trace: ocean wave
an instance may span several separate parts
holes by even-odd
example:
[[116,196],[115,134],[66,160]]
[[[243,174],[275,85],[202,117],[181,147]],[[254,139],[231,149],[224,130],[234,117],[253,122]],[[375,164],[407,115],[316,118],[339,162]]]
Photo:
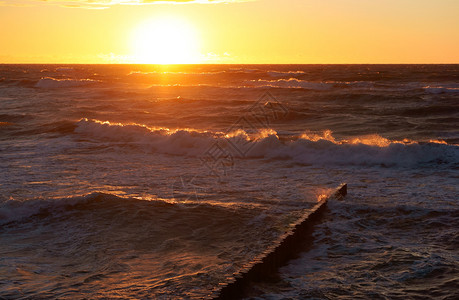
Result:
[[33,88],[37,82],[37,80],[29,79],[13,79],[2,77],[4,78],[0,78],[0,84],[5,85],[13,86],[17,86],[24,87]]
[[[359,90],[375,90],[392,91],[396,92],[403,91],[417,90],[422,88],[422,84],[418,83],[412,83],[399,85],[387,84],[378,84],[374,81],[325,81],[319,82],[303,80],[292,77],[287,79],[283,78],[274,80],[266,80],[262,79],[246,81],[246,83],[260,87],[292,88],[297,88],[313,90],[324,91],[330,90],[334,88],[344,89],[345,88],[349,88]],[[453,87],[448,90],[454,91]]]
[[51,216],[61,216],[77,208],[81,210],[92,210],[92,206],[97,205],[102,209],[108,210],[109,208],[113,208],[114,212],[118,212],[116,206],[123,206],[127,209],[133,209],[136,202],[137,206],[148,205],[153,202],[157,206],[171,206],[175,203],[174,199],[150,199],[121,197],[113,194],[101,192],[93,192],[86,195],[45,199],[40,198],[27,200],[19,200],[11,199],[6,201],[0,202],[0,225],[18,221],[22,221],[33,216],[44,217]]
[[324,91],[335,89],[346,89],[378,91],[397,92],[420,91],[424,91],[431,94],[452,93],[459,93],[459,87],[455,84],[440,86],[426,86],[421,82],[412,82],[400,84],[384,83],[373,81],[313,81],[303,80],[293,77],[287,78],[283,78],[270,80],[262,79],[244,81],[249,85],[257,87],[265,87],[301,89]]
[[168,75],[212,75],[221,74],[225,73],[225,71],[203,72],[187,72],[179,71],[175,72],[171,71],[132,71],[126,75],[129,76],[147,76]]
[[[44,218],[53,218],[54,222],[64,222],[72,216],[78,219],[87,218],[92,218],[93,225],[99,224],[103,227],[107,227],[107,222],[111,222],[115,219],[120,223],[138,224],[140,228],[161,216],[170,221],[161,225],[166,231],[168,226],[182,226],[186,224],[183,220],[174,218],[178,214],[187,216],[189,222],[192,218],[194,226],[209,225],[203,216],[207,215],[225,222],[221,228],[224,232],[226,226],[230,228],[238,223],[229,219],[234,215],[234,207],[229,208],[219,203],[209,203],[201,201],[189,201],[183,202],[175,199],[151,198],[124,197],[109,193],[101,192],[93,192],[86,195],[44,199],[40,198],[25,200],[11,199],[0,203],[0,225],[5,225],[17,222],[24,223],[35,220],[41,223]],[[238,206],[238,207],[251,225],[261,224],[263,220],[270,217],[260,218],[260,209],[252,205]],[[138,226],[130,234],[137,235]]]
[[168,154],[197,156],[201,154],[205,147],[217,138],[217,134],[212,132],[200,131],[190,129],[170,130],[167,128],[153,128],[137,124],[124,124],[105,122],[94,120],[82,119],[77,124],[76,133],[84,134],[91,137],[108,142],[121,142],[127,145],[137,145],[145,150],[155,152]]
[[35,85],[35,87],[40,88],[62,88],[75,87],[84,86],[98,82],[99,81],[88,79],[57,79],[49,77],[45,77],[47,78],[41,78]]
[[0,112],[0,120],[1,120],[8,123],[13,123],[25,120],[29,120],[34,118],[34,116],[30,114],[22,113],[7,113],[1,114]]
[[313,82],[301,80],[294,78],[288,78],[290,79],[267,80],[263,80],[261,79],[248,81],[248,83],[258,87],[261,86],[265,87],[292,88],[298,88],[316,90],[322,91],[325,90],[330,90],[334,85],[326,82]]
[[438,94],[455,93],[459,93],[459,86],[457,85],[453,86],[427,86],[423,88],[427,93],[434,94]]
[[329,82],[330,84],[334,84],[335,87],[351,88],[364,89],[374,89],[375,87],[375,82],[373,81],[351,81],[343,82],[335,81],[333,82]]
[[[11,254],[2,261],[3,273],[10,271],[5,283],[13,288],[0,290],[0,298],[51,298],[60,297],[81,298],[82,292],[74,286],[88,285],[86,294],[97,297],[113,297],[113,287],[105,281],[128,282],[116,291],[116,295],[125,298],[148,298],[155,297],[203,299],[214,288],[269,246],[277,238],[276,219],[268,216],[262,217],[263,211],[253,208],[242,208],[237,211],[216,205],[201,203],[191,205],[161,201],[119,197],[111,194],[97,192],[85,196],[46,200],[42,199],[22,201],[11,200],[0,204],[0,227],[5,240],[3,252]],[[38,249],[31,259],[26,259],[18,266],[16,257],[24,257],[25,249]],[[14,282],[22,283],[20,294],[14,287]],[[37,276],[24,278],[24,274],[34,274]],[[55,276],[55,274],[71,274],[68,276]],[[8,223],[3,222],[5,216],[9,219]]]
[[61,211],[67,207],[68,208],[76,205],[80,203],[86,203],[92,200],[96,200],[102,193],[94,193],[86,196],[81,196],[58,199],[37,199],[24,201],[10,200],[0,203],[0,225],[6,224],[11,222],[18,221],[28,218],[34,215],[45,215],[49,214],[51,210],[57,211]]
[[[419,107],[400,109],[399,114],[403,116],[416,117],[422,117],[431,116],[429,117],[438,116],[447,116],[452,113],[457,112],[459,112],[459,107],[453,107],[450,105],[444,104],[442,105],[441,103],[436,105],[431,105],[424,107]],[[444,128],[444,125],[440,126]]]
[[91,138],[96,142],[110,142],[119,147],[130,147],[135,146],[144,151],[176,155],[195,156],[205,159],[209,151],[218,150],[222,156],[237,158],[289,159],[301,164],[322,165],[357,165],[390,167],[397,166],[408,167],[431,163],[438,164],[459,164],[459,146],[446,144],[442,141],[417,142],[408,140],[400,141],[392,141],[378,135],[368,135],[339,140],[334,137],[330,130],[319,133],[307,132],[300,135],[288,138],[280,137],[273,129],[262,129],[258,131],[250,132],[239,129],[228,132],[213,132],[188,129],[171,130],[163,128],[152,128],[137,124],[117,124],[95,120],[82,119],[77,124],[75,132]]
[[[334,212],[332,217],[315,228],[314,241],[318,246],[290,262],[280,271],[281,275],[287,282],[295,284],[293,289],[286,289],[285,293],[263,295],[269,299],[288,298],[300,294],[307,298],[338,298],[343,295],[350,295],[345,298],[417,298],[420,294],[419,282],[430,282],[423,285],[422,295],[425,300],[451,296],[451,291],[457,290],[454,278],[457,273],[457,258],[452,254],[457,248],[457,229],[459,222],[459,212],[451,200],[451,207],[444,207],[436,201],[444,195],[435,184],[425,182],[425,177],[418,179],[399,178],[399,184],[405,187],[392,193],[386,191],[381,195],[381,191],[386,189],[389,179],[379,176],[377,182],[372,183],[372,189],[379,192],[372,195],[356,186],[351,196],[340,201],[332,201],[328,203],[329,209]],[[356,284],[349,291],[349,284],[362,277],[367,276],[365,282]],[[336,268],[338,264],[342,266],[337,273]],[[424,193],[418,191],[427,187]],[[340,281],[335,280],[339,275]]]
[[[262,73],[266,72],[261,70],[255,69],[231,69],[226,70],[212,71],[192,72],[184,71],[142,71],[136,70],[132,71],[127,74],[129,76],[145,76],[168,75],[195,75],[197,76],[202,75],[206,76],[207,75],[213,75],[236,74],[247,74]],[[284,74],[282,75],[289,74],[302,74],[305,73],[301,71],[287,72],[282,72],[270,71],[266,74]]]
[[302,75],[306,73],[300,70],[296,71],[278,71],[272,70],[268,71],[256,69],[231,68],[227,70],[211,71],[194,72],[178,71],[145,71],[133,70],[126,75],[131,76],[140,76],[144,75],[148,76],[161,75],[220,75],[229,74],[227,75],[236,74],[246,74],[250,75],[252,74],[265,75],[273,77],[293,76],[298,75]]
[[61,72],[72,71],[76,70],[72,67],[59,67],[55,69],[57,72]]
[[273,77],[291,76],[294,75],[302,75],[306,72],[298,70],[300,71],[269,71],[266,73]]

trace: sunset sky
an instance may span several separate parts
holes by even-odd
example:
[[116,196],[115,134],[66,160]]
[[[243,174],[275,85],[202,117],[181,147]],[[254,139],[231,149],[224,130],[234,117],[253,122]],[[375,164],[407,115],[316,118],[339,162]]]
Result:
[[0,0],[0,63],[459,63],[459,1],[455,0],[282,0],[222,1],[88,0]]

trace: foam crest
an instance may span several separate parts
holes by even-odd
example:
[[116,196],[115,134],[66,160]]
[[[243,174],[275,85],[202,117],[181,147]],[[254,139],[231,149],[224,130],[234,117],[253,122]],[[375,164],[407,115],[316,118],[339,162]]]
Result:
[[57,70],[55,71],[60,72],[72,71],[76,70],[72,67],[59,67],[55,69]]
[[92,137],[98,141],[115,142],[117,146],[130,146],[135,145],[146,151],[168,154],[202,157],[213,144],[217,144],[234,157],[241,158],[290,159],[298,163],[316,165],[360,165],[389,167],[394,166],[414,166],[425,163],[434,163],[438,164],[459,163],[459,147],[446,144],[442,141],[431,141],[427,143],[420,143],[411,140],[393,141],[375,134],[338,140],[329,129],[320,133],[306,132],[287,140],[278,136],[277,132],[272,129],[265,129],[250,133],[240,129],[228,133],[201,131],[190,129],[171,130],[163,128],[151,128],[143,125],[135,124],[124,125],[94,120],[82,119],[77,124],[76,132]]
[[316,90],[322,91],[323,90],[329,90],[333,88],[333,84],[328,83],[324,82],[313,82],[301,80],[294,78],[288,78],[290,79],[267,80],[263,80],[261,79],[248,81],[256,86],[268,87],[289,88],[298,88]]
[[112,123],[105,121],[82,119],[77,124],[76,133],[84,134],[94,138],[109,142],[122,142],[126,145],[137,145],[144,150],[168,154],[197,156],[202,153],[205,149],[216,137],[217,133],[187,129],[171,130],[166,128],[148,127],[144,125],[136,124],[128,124]]
[[288,71],[284,72],[280,71],[269,71],[267,72],[270,76],[274,77],[278,77],[296,75],[302,75],[306,73],[303,71]]
[[332,131],[330,130],[326,130],[320,133],[308,132],[304,132],[300,137],[301,139],[313,141],[326,140],[335,143],[336,141],[334,137],[332,135]]
[[[418,143],[410,140],[398,141],[392,141],[377,135],[369,135],[338,141],[331,135],[331,131],[324,134],[324,139],[317,139],[316,137],[312,140],[302,138],[293,143],[286,145],[287,149],[283,151],[289,153],[289,157],[297,162],[314,165],[347,165],[370,166],[397,167],[415,167],[421,164],[455,164],[459,163],[459,147],[455,146],[436,143]],[[278,157],[284,154],[277,152],[268,153],[267,156]]]
[[431,94],[435,94],[454,93],[459,93],[459,86],[457,85],[450,85],[448,86],[428,86],[424,87],[424,89],[427,93]]
[[57,79],[49,77],[44,77],[46,78],[41,78],[35,85],[35,87],[40,88],[63,88],[74,87],[85,86],[89,84],[93,84],[99,81],[97,81],[89,79]]

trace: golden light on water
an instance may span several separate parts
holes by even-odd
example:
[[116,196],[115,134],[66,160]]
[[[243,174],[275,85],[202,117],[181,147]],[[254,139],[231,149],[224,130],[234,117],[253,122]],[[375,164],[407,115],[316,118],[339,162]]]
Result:
[[141,23],[133,30],[131,43],[133,63],[160,64],[181,64],[196,63],[200,61],[199,44],[199,39],[196,31],[190,23],[182,19],[167,17],[148,20]]

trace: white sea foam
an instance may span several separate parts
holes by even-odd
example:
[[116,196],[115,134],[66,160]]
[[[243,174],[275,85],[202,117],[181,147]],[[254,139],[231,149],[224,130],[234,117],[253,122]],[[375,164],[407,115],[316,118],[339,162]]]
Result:
[[76,132],[93,138],[95,142],[112,142],[120,146],[136,146],[144,151],[148,151],[169,154],[202,157],[216,142],[221,147],[225,153],[237,158],[251,158],[290,159],[298,163],[316,165],[361,165],[390,167],[395,166],[414,166],[425,163],[459,163],[459,146],[447,145],[441,142],[419,143],[412,141],[391,141],[377,135],[367,135],[344,140],[338,140],[334,138],[331,131],[326,131],[322,133],[305,133],[294,139],[288,141],[280,140],[275,130],[265,130],[255,133],[248,133],[242,130],[227,133],[215,132],[203,132],[190,129],[172,130],[157,128],[150,128],[142,125],[132,124],[127,125],[83,119],[77,123]]
[[155,152],[178,155],[186,155],[197,156],[205,150],[205,147],[213,141],[215,137],[215,133],[197,131],[186,129],[173,131],[168,129],[160,128],[151,128],[137,124],[115,124],[93,120],[82,119],[78,122],[75,132],[88,135],[95,138],[110,142],[122,142],[126,144],[137,144],[145,150]]

